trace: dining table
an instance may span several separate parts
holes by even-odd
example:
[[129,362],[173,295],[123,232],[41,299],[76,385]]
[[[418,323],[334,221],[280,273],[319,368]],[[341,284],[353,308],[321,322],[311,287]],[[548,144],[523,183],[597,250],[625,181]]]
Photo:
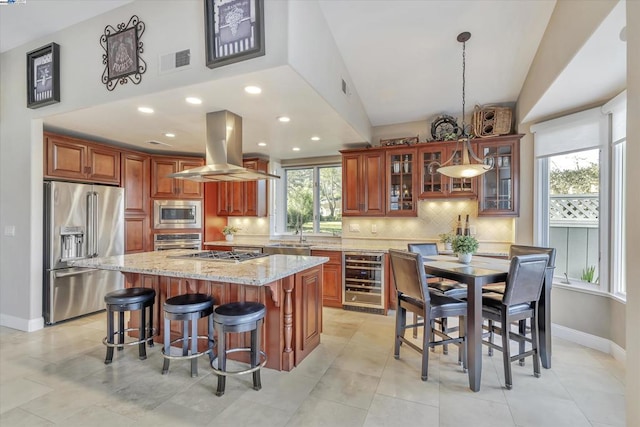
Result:
[[[483,331],[482,300],[483,286],[492,283],[506,282],[511,260],[477,256],[474,255],[468,264],[460,262],[457,257],[445,255],[423,256],[424,269],[426,273],[468,285],[467,286],[467,313],[466,324],[467,358],[469,385],[470,389],[475,392],[480,390],[482,366],[482,341]],[[550,297],[551,279],[547,275],[543,284],[543,289],[539,307],[539,320],[538,324],[539,338],[539,352],[543,366],[549,369],[551,365],[550,318]]]

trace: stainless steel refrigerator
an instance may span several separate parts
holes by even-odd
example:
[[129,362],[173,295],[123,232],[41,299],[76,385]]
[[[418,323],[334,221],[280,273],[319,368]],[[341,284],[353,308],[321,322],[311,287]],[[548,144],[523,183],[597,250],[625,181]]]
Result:
[[44,264],[43,314],[47,325],[104,309],[104,297],[106,293],[123,288],[124,281],[121,272],[73,267],[68,266],[68,261],[76,259],[120,255],[124,254],[124,189],[111,186],[50,181],[45,181],[44,186]]

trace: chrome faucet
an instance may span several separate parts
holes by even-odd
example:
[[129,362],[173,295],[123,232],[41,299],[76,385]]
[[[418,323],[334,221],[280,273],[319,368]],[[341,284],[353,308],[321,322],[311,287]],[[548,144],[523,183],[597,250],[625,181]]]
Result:
[[303,243],[305,240],[304,236],[303,235],[303,228],[302,215],[298,215],[297,226],[297,231],[299,234],[299,243]]

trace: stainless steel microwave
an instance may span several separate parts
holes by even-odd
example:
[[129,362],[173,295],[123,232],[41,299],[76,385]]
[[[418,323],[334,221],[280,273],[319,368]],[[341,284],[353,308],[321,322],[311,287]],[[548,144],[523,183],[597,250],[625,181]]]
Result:
[[154,229],[200,229],[202,224],[202,200],[154,200]]

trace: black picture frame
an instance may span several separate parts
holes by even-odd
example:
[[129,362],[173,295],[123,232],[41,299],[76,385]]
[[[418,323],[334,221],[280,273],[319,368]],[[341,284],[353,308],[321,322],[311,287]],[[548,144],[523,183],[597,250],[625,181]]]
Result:
[[204,0],[205,4],[206,59],[206,65],[210,68],[215,68],[230,64],[265,55],[264,28],[264,0]]
[[55,43],[51,43],[35,50],[28,52],[26,57],[27,61],[27,108],[34,109],[60,102],[60,63],[59,56],[60,46]]
[[137,84],[141,83],[142,75],[146,70],[146,62],[142,59],[140,55],[143,51],[143,44],[141,37],[145,30],[145,24],[134,14],[130,19],[127,24],[123,23],[118,24],[116,28],[110,25],[106,26],[103,34],[100,38],[100,43],[104,50],[103,59],[103,64],[105,68],[102,75],[102,81],[106,86],[109,91],[114,90],[118,83],[123,84],[130,82]]

